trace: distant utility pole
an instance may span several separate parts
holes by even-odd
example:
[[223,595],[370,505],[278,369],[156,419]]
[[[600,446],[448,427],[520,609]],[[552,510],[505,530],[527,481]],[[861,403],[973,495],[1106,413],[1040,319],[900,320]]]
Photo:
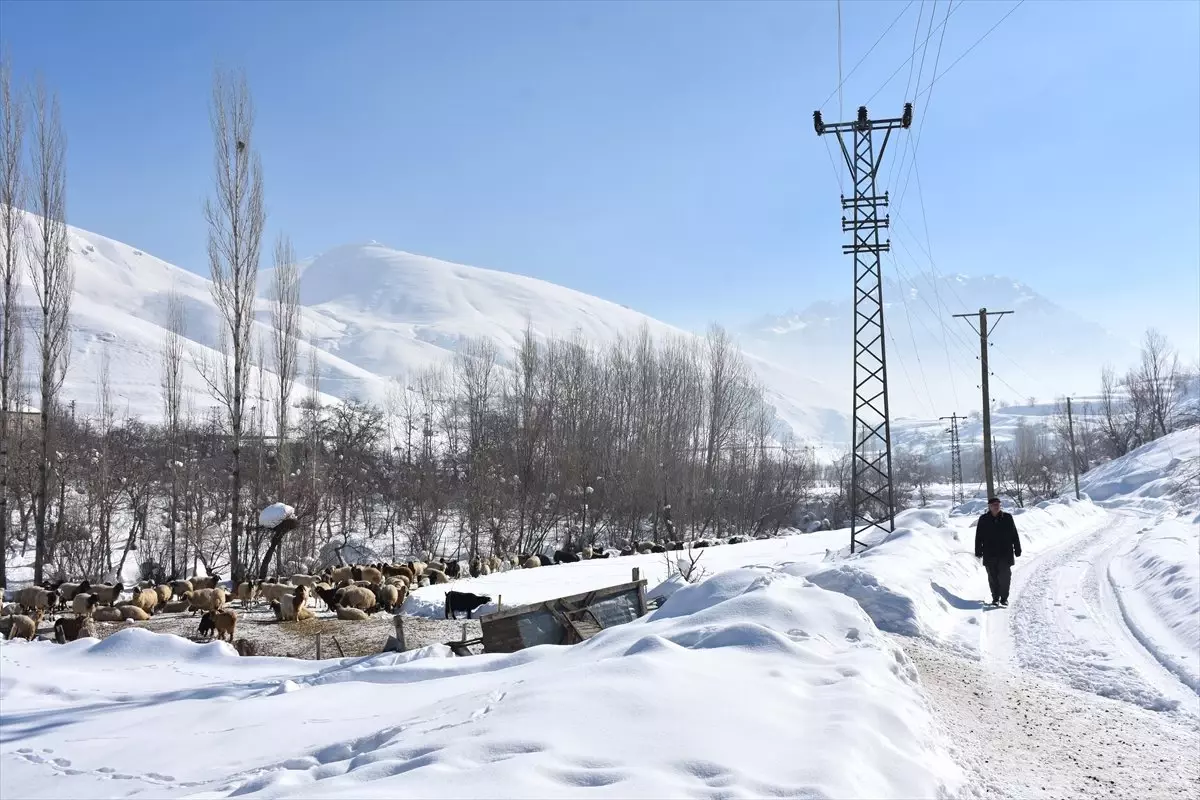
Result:
[[1069,440],[1071,448],[1071,460],[1074,483],[1075,497],[1079,501],[1080,495],[1078,469],[1078,459],[1076,453],[1075,439],[1073,429],[1073,420],[1071,398],[1067,397],[1066,402],[1068,418],[1068,422]]
[[[877,194],[875,179],[893,129],[911,127],[912,103],[905,103],[902,117],[870,121],[866,106],[860,106],[855,121],[824,124],[820,110],[814,112],[814,126],[818,136],[835,133],[854,184],[854,197],[841,197],[842,208],[851,212],[850,218],[842,216],[842,231],[852,233],[852,242],[843,246],[843,253],[854,255],[853,325],[854,335],[853,355],[852,478],[850,505],[851,529],[851,553],[863,544],[856,539],[860,528],[876,527],[886,531],[894,531],[895,497],[893,481],[881,272],[881,253],[890,250],[890,242],[880,239],[880,231],[887,228],[891,219],[883,214],[888,204],[888,193]],[[876,155],[872,137],[875,130],[883,130],[882,144]],[[853,133],[852,150],[848,148],[843,134]]]
[[[1001,317],[1014,313],[1010,311],[990,312],[984,307],[977,312],[978,322],[977,327],[971,320],[977,314],[955,314],[954,318],[966,318],[980,336],[980,347],[982,404],[984,464],[985,478],[989,498],[995,496],[995,489],[993,477],[993,463],[992,459],[993,441],[991,434],[991,427],[988,358],[989,335]],[[989,328],[989,315],[997,319]]]
[[947,430],[951,438],[951,469],[952,501],[960,503],[964,502],[965,498],[963,487],[961,460],[961,453],[959,436],[958,421],[966,419],[956,413],[948,417],[940,417],[939,421],[950,420],[950,426]]

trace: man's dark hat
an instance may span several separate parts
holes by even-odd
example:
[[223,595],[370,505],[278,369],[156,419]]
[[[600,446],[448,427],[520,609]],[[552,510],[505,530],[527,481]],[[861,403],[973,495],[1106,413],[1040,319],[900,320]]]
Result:
[[988,499],[988,504],[998,503],[1002,502],[997,498],[996,497],[992,497]]

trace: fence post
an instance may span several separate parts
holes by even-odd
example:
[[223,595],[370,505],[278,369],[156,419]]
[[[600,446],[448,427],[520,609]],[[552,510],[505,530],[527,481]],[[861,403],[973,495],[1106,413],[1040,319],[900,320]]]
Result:
[[640,568],[634,567],[632,570],[632,582],[636,582],[640,580]]
[[402,652],[406,650],[406,646],[402,615],[396,614],[394,617],[395,635],[398,645],[398,651]]
[[468,638],[468,623],[463,622],[462,627],[462,641],[466,641]]
[[322,660],[321,636],[320,631],[316,635],[316,660]]

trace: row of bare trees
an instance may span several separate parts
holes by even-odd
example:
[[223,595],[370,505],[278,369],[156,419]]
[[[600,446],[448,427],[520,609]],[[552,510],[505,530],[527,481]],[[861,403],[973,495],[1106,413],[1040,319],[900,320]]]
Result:
[[[54,413],[45,560],[52,576],[115,576],[131,558],[153,579],[212,569],[228,575],[237,563],[245,575],[310,568],[351,544],[393,559],[429,550],[456,557],[723,535],[772,533],[787,524],[813,484],[813,471],[799,449],[779,444],[774,417],[725,334],[716,328],[703,340],[656,342],[645,332],[601,350],[577,341],[538,342],[529,332],[508,365],[488,341],[468,341],[450,367],[422,372],[407,385],[396,384],[385,408],[354,401],[325,406],[304,400],[281,439],[267,409],[278,383],[259,368],[266,356],[256,346],[245,396],[258,400],[244,430],[242,500],[236,507],[231,489],[233,439],[225,409],[197,410],[197,398],[178,388],[182,349],[171,332],[164,348],[163,395],[178,398],[159,426],[115,417],[102,368],[96,414],[80,419],[70,407]],[[11,489],[17,523],[9,544],[18,553],[28,549],[38,513],[40,438],[34,427],[20,427],[10,437],[14,455]],[[254,511],[279,497],[294,505],[303,524],[283,542],[255,524]],[[243,514],[242,538],[233,538],[235,513]]]
[[[75,279],[69,253],[66,219],[65,143],[57,100],[39,79],[26,99],[14,89],[11,70],[6,59],[0,65],[0,238],[3,291],[0,345],[0,455],[0,542],[6,542],[9,523],[7,484],[10,472],[8,445],[10,422],[22,370],[24,328],[32,330],[37,350],[39,416],[38,420],[37,477],[33,499],[33,517],[35,536],[34,576],[40,581],[45,563],[45,546],[53,476],[51,443],[57,418],[54,411],[66,373],[70,348],[69,314]],[[20,308],[21,266],[25,265],[34,301],[30,310]],[[25,108],[32,110],[32,141],[26,146]],[[0,554],[0,582],[7,565]],[[29,209],[33,225],[27,225],[24,207]]]

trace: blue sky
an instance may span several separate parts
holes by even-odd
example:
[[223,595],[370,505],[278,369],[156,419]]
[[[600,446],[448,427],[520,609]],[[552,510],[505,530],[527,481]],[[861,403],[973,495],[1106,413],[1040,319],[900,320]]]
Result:
[[[450,260],[530,274],[613,300],[690,328],[715,319],[729,324],[849,295],[850,262],[840,254],[838,183],[823,142],[812,132],[811,113],[837,85],[835,2],[486,3],[65,3],[5,1],[0,6],[0,33],[19,78],[41,72],[60,96],[69,143],[69,221],[206,273],[202,203],[211,184],[211,145],[206,106],[215,63],[246,68],[258,108],[257,142],[264,162],[270,231],[288,231],[302,256],[367,239]],[[893,244],[907,272],[928,267],[923,247],[941,272],[1006,274],[1128,337],[1155,323],[1195,356],[1200,285],[1200,3],[1043,2],[1028,0],[918,101],[920,197],[913,179],[896,219]],[[914,2],[845,86],[846,118],[910,55],[919,14],[923,39],[933,2]],[[945,70],[1014,4],[969,1],[950,17],[940,58],[933,35],[920,88]],[[906,3],[844,2],[844,65],[848,72]],[[906,67],[868,103],[874,117],[898,114],[905,98]],[[838,117],[836,97],[825,106],[827,121]]]

